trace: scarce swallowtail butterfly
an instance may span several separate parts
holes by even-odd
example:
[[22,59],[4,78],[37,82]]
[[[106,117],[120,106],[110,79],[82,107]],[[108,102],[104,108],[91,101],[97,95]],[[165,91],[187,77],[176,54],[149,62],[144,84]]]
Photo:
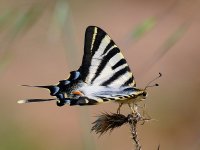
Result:
[[95,26],[90,26],[86,28],[85,36],[84,53],[81,66],[78,70],[70,72],[70,77],[66,80],[62,80],[56,85],[38,86],[22,85],[25,86],[43,88],[50,90],[50,95],[56,97],[52,99],[35,99],[19,100],[18,103],[25,103],[40,102],[56,100],[57,102],[57,106],[62,106],[66,104],[71,105],[94,105],[106,102],[118,102],[119,106],[116,113],[120,113],[120,109],[123,104],[128,104],[132,111],[135,111],[134,108],[136,102],[146,99],[147,95],[146,88],[152,86],[150,84],[152,81],[143,89],[136,88],[136,84],[132,73],[125,59],[119,49],[114,42],[107,33],[100,28]]

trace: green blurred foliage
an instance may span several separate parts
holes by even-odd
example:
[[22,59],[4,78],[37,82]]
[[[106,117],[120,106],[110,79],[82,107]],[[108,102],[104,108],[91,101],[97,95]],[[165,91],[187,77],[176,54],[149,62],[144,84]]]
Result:
[[27,31],[37,22],[40,17],[41,15],[42,17],[42,12],[44,11],[44,7],[43,6],[39,4],[36,4],[32,6],[29,9],[25,10],[20,10],[22,11],[18,10],[16,11],[17,15],[15,19],[14,23],[10,32],[11,37],[15,38],[18,34],[23,33]]
[[155,27],[156,23],[157,22],[155,17],[152,17],[145,20],[145,21],[141,23],[137,26],[135,28],[133,32],[133,39],[137,39],[136,40],[140,38],[150,31]]
[[15,16],[15,11],[13,9],[9,9],[7,10],[4,12],[2,12],[4,13],[0,15],[0,31],[1,31],[7,26],[10,24],[10,20],[13,20]]

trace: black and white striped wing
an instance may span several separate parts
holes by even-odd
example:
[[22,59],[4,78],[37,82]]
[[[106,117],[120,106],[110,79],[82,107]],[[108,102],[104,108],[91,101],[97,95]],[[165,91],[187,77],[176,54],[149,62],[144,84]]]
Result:
[[121,53],[119,49],[107,33],[98,27],[94,26],[89,26],[86,30],[85,37],[84,54],[81,67],[79,68],[82,78],[83,81],[91,85],[117,87],[126,86],[130,86],[132,87],[136,85],[134,80],[133,75],[125,59]]
[[75,105],[93,105],[99,103],[109,101],[122,100],[128,99],[134,97],[135,85],[136,85],[134,80],[133,75],[125,59],[121,53],[119,49],[110,37],[101,29],[94,26],[90,26],[86,29],[85,38],[84,53],[82,63],[78,71],[71,71],[70,76],[67,80],[61,80],[58,85],[39,86],[35,86],[23,85],[25,86],[43,88],[50,89],[50,96],[56,96],[56,99],[33,99],[21,100],[17,103],[22,103],[39,102],[57,100],[57,105],[62,106],[66,104]]

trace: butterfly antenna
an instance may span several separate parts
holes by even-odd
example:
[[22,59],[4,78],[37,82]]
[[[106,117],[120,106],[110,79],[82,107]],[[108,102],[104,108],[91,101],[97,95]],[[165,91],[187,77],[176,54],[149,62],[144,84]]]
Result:
[[147,83],[147,85],[146,85],[144,90],[145,90],[149,87],[159,86],[159,84],[155,83],[157,84],[151,85],[150,84],[162,76],[162,75],[159,71],[159,76],[158,76],[152,80]]

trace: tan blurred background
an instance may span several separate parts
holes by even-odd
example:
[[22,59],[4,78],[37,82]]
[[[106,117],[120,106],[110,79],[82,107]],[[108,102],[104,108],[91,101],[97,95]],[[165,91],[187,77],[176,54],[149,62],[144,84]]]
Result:
[[[41,89],[29,88],[18,86],[24,84],[38,85],[49,84],[53,84],[62,79],[66,79],[70,71],[78,69],[82,59],[85,28],[90,25],[95,25],[104,29],[113,39],[122,51],[130,66],[136,78],[137,86],[142,88],[161,71],[164,76],[156,82],[160,83],[160,87],[148,89],[149,96],[146,102],[146,108],[150,116],[156,120],[138,126],[138,133],[144,150],[155,150],[160,143],[161,150],[199,150],[200,148],[200,71],[199,67],[200,61],[200,8],[200,2],[196,0],[189,1],[185,0],[108,0],[97,1],[91,0],[72,0],[68,1],[64,0],[20,0],[16,1],[12,0],[1,0],[0,3],[0,150],[65,150],[69,149],[82,150],[103,150],[101,149],[129,150],[134,148],[130,136],[130,131],[128,126],[116,129],[110,134],[106,134],[101,137],[90,132],[91,124],[95,119],[95,116],[103,112],[116,112],[117,105],[113,103],[94,106],[82,107],[76,106],[74,107],[66,106],[59,108],[54,102],[22,105],[17,104],[17,99],[34,98],[50,98],[49,93]],[[124,115],[128,113],[128,107],[124,106],[123,111]]]

